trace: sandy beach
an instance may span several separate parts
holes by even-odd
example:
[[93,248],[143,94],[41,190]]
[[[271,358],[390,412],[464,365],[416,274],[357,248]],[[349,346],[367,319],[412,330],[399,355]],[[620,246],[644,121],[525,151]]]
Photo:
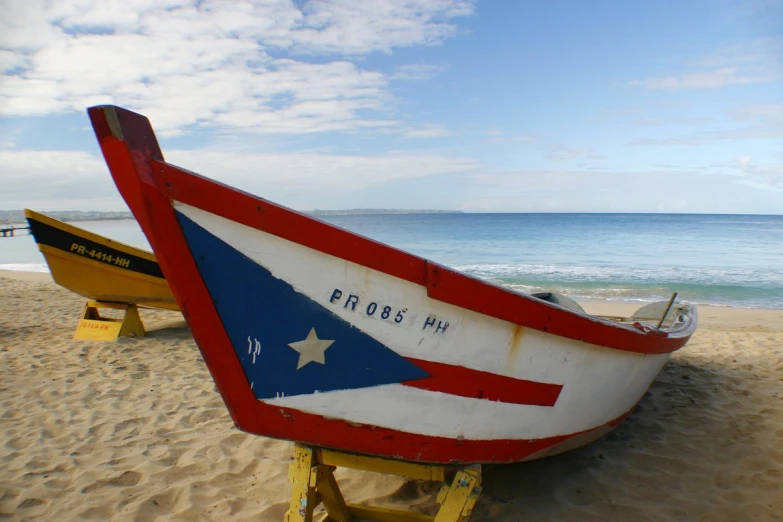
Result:
[[[282,521],[289,502],[288,465],[293,450],[290,443],[241,433],[234,426],[179,312],[141,311],[150,336],[140,339],[125,338],[112,342],[80,341],[71,339],[85,300],[55,285],[47,275],[0,271],[0,350],[3,372],[0,396],[0,520],[225,520]],[[699,328],[690,342],[670,359],[634,413],[611,434],[588,446],[560,456],[523,464],[485,467],[483,493],[473,521],[574,520],[650,521],[655,520],[716,521],[783,520],[783,311],[701,307]],[[434,484],[341,469],[337,475],[347,499],[389,506],[408,506],[432,514],[438,487]],[[629,314],[635,306],[591,301],[585,305],[589,312],[610,315]]]

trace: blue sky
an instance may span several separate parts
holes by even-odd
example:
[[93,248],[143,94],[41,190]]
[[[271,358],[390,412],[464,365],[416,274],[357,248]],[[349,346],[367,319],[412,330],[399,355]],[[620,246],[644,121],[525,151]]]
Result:
[[65,1],[10,0],[0,5],[0,208],[115,210],[124,206],[112,184],[87,121],[85,107],[109,102],[141,112],[151,119],[169,161],[297,209],[420,208],[494,212],[650,212],[782,213],[783,199],[783,0],[635,1],[568,1],[370,0],[227,2],[179,0]]

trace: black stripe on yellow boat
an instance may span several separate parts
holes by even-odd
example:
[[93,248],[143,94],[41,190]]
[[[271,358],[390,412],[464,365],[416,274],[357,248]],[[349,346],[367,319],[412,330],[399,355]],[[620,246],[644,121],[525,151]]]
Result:
[[37,243],[41,245],[45,245],[72,254],[84,257],[119,268],[158,278],[164,277],[158,263],[130,253],[91,240],[81,235],[77,235],[50,225],[27,215],[27,220]]

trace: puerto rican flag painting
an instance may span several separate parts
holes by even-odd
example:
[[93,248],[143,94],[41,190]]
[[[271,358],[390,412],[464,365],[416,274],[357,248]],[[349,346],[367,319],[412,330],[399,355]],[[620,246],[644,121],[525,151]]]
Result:
[[236,425],[248,432],[349,451],[424,462],[509,462],[537,458],[583,445],[607,432],[632,411],[670,354],[688,341],[696,319],[669,333],[650,332],[596,318],[502,289],[263,200],[165,163],[147,118],[116,107],[98,107],[88,110],[102,150],[118,188],[144,230]]
[[179,211],[178,219],[204,281],[256,398],[260,400],[341,390],[357,389],[424,378],[428,376],[426,372],[305,295],[296,291],[292,285],[273,276],[271,272],[200,226]]

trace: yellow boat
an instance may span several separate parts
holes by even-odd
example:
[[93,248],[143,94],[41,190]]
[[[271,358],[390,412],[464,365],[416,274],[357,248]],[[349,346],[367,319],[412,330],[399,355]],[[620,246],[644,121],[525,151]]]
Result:
[[64,288],[95,301],[125,303],[146,307],[179,310],[177,303],[155,257],[152,253],[87,231],[25,208],[25,215],[36,242],[48,265],[55,282]]

